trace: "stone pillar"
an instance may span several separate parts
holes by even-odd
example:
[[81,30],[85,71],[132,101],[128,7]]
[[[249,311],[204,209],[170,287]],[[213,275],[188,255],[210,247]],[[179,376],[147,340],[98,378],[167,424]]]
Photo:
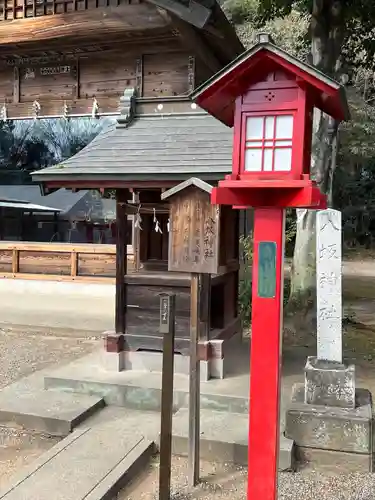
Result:
[[317,212],[316,227],[316,261],[317,283],[317,357],[308,358],[305,370],[305,393],[304,402],[308,404],[348,408],[355,408],[355,365],[345,366],[342,361],[342,250],[341,212],[330,209]]
[[341,212],[335,210],[330,209],[317,212],[316,221],[316,262],[317,284],[317,359],[335,361],[341,364],[342,360],[342,292],[341,277],[342,273],[341,244],[342,239],[341,222]]
[[317,357],[308,357],[305,369],[305,384],[297,384],[293,387],[291,404],[287,412],[285,432],[287,438],[293,439],[296,445],[297,461],[310,463],[314,467],[326,466],[350,472],[363,471],[367,472],[372,470],[372,409],[371,394],[366,389],[356,389],[354,364],[347,366],[342,360],[342,307],[341,212],[329,209],[317,212],[316,237],[317,281]]

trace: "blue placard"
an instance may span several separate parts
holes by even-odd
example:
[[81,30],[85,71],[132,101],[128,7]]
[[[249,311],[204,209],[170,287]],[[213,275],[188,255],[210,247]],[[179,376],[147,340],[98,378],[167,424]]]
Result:
[[263,298],[274,298],[276,295],[276,251],[277,247],[276,242],[259,242],[258,247],[258,297]]

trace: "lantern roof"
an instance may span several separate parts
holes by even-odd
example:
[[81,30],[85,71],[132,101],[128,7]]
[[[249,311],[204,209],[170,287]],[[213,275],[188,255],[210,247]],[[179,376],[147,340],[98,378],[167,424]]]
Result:
[[202,108],[231,128],[234,123],[234,117],[235,101],[237,97],[246,93],[249,87],[265,78],[270,71],[281,70],[295,78],[298,85],[305,88],[309,94],[314,106],[320,109],[327,114],[338,120],[348,120],[350,116],[344,87],[339,83],[312,66],[301,61],[289,53],[274,44],[270,36],[264,32],[257,35],[257,43],[242,54],[191,93],[190,97]]

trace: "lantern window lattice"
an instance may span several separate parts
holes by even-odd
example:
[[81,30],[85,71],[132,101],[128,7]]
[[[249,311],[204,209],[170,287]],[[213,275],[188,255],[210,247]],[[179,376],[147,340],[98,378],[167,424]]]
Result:
[[293,127],[294,118],[293,114],[286,114],[252,115],[244,114],[245,126],[244,157],[244,172],[290,172],[292,169],[292,149]]

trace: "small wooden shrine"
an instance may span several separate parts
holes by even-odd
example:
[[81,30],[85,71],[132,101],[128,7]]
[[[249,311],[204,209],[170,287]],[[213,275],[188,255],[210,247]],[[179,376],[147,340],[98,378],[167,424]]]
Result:
[[[68,110],[75,116],[94,106],[93,116],[114,113],[117,123],[97,137],[79,153],[61,164],[34,173],[33,178],[46,193],[62,187],[70,189],[100,189],[104,194],[109,190],[116,192],[116,304],[114,333],[107,336],[107,351],[118,353],[142,350],[161,351],[162,339],[159,333],[159,292],[171,291],[176,292],[176,352],[187,355],[189,348],[190,295],[190,276],[181,272],[168,271],[169,222],[169,199],[162,199],[162,193],[194,176],[212,185],[231,171],[232,153],[232,134],[228,129],[190,101],[188,94],[200,83],[222,68],[244,50],[234,30],[216,2],[198,1],[187,4],[177,1],[153,0],[147,3],[125,4],[108,10],[108,29],[96,31],[97,43],[106,52],[76,56],[79,61],[72,99],[66,102]],[[219,216],[220,240],[228,243],[218,255],[218,269],[212,269],[209,341],[205,338],[202,360],[210,356],[223,357],[223,341],[239,331],[239,319],[236,313],[238,268],[238,226],[235,214],[225,211]],[[135,261],[134,269],[129,268],[126,252],[128,212],[134,213],[134,229]],[[88,33],[81,37],[78,32],[84,28],[77,24],[70,42],[86,44]],[[41,107],[37,116],[41,116],[43,108],[53,115],[52,101],[47,98],[38,102]],[[98,78],[84,69],[92,61],[92,69],[99,72]],[[121,10],[121,23],[109,19],[113,11],[119,15]],[[94,8],[89,16],[101,17]],[[54,45],[44,41],[44,49]],[[61,93],[58,106],[64,106]],[[83,77],[89,86],[83,87]]]
[[[239,331],[240,320],[237,315],[238,261],[238,212],[227,207],[218,211],[209,204],[210,188],[231,169],[232,135],[224,125],[198,109],[192,109],[188,99],[170,102],[162,99],[158,102],[171,111],[165,115],[158,113],[136,113],[144,105],[141,99],[134,99],[133,113],[124,126],[122,114],[115,126],[95,139],[79,153],[62,164],[36,172],[33,176],[47,191],[62,186],[78,189],[83,188],[116,189],[116,314],[115,329],[118,336],[107,346],[107,350],[144,351],[161,351],[163,339],[158,332],[159,318],[159,293],[168,291],[176,293],[176,334],[175,351],[186,356],[189,350],[190,298],[190,274],[174,270],[177,254],[169,250],[169,239],[177,236],[173,229],[184,224],[188,217],[193,220],[198,202],[202,211],[214,217],[217,231],[213,234],[201,218],[199,244],[206,248],[212,263],[205,268],[211,276],[208,307],[211,312],[202,342],[201,355],[207,362],[211,355],[223,359],[223,342]],[[125,242],[127,237],[127,213],[134,217],[134,265],[128,267]],[[180,208],[191,214],[179,213]],[[210,154],[204,153],[209,144]],[[190,179],[193,173],[198,179]],[[205,242],[205,231],[209,238]],[[175,248],[180,248],[176,240]]]

